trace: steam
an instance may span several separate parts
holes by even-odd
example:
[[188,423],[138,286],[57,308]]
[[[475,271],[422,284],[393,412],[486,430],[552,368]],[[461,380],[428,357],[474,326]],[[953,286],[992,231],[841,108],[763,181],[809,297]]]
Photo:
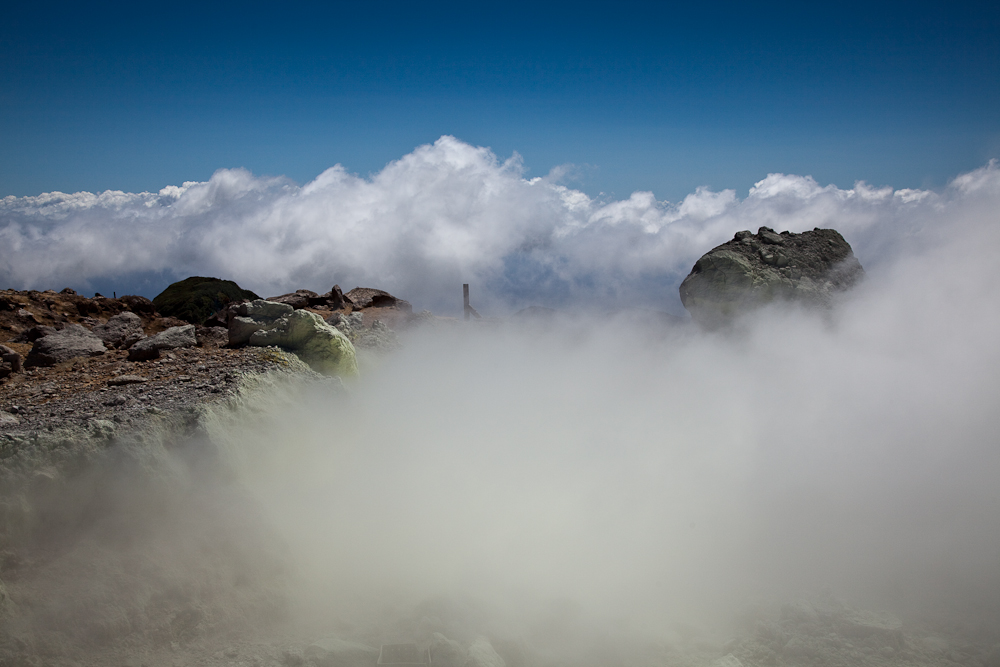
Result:
[[257,405],[259,419],[221,432],[244,462],[244,477],[291,548],[309,609],[353,619],[364,609],[443,596],[481,600],[525,623],[542,617],[546,602],[562,601],[606,627],[664,633],[678,622],[718,624],[749,604],[788,600],[824,588],[858,605],[910,614],[967,612],[998,619],[1000,545],[995,400],[1000,393],[1000,351],[993,342],[1000,323],[996,189],[989,171],[954,187],[966,195],[961,204],[938,204],[939,215],[911,228],[902,248],[830,315],[780,308],[760,312],[735,331],[711,334],[684,327],[666,331],[629,320],[568,319],[554,326],[424,330],[402,352],[364,377],[349,400],[317,396],[277,408]]
[[849,191],[817,184],[811,177],[771,174],[755,185],[742,201],[733,190],[714,192],[702,187],[676,204],[657,200],[651,192],[636,192],[623,201],[596,199],[559,183],[561,169],[545,177],[529,178],[518,154],[502,161],[489,151],[446,136],[420,147],[365,179],[337,164],[301,188],[284,178],[257,177],[242,169],[221,169],[208,181],[166,187],[157,193],[55,193],[0,200],[0,279],[6,287],[43,289],[66,284],[80,289],[112,278],[124,292],[139,274],[159,273],[164,281],[204,274],[228,278],[265,295],[306,287],[324,292],[333,284],[379,286],[437,312],[454,310],[456,284],[476,283],[477,305],[496,312],[531,305],[607,304],[652,306],[680,312],[675,288],[699,255],[741,230],[766,226],[800,232],[817,226],[837,228],[851,242],[865,267],[881,261],[885,253],[944,208],[971,196],[977,188],[996,189],[997,171],[993,164],[959,178],[943,193],[870,186],[860,181]]
[[[444,137],[363,180],[336,166],[303,188],[237,171],[219,171],[210,182],[141,195],[107,193],[3,200],[6,277],[27,284],[60,276],[126,272],[148,263],[194,273],[218,273],[262,292],[311,284],[377,284],[428,305],[470,273],[481,278],[498,304],[510,286],[540,282],[533,295],[562,293],[569,302],[634,289],[652,276],[680,276],[700,254],[738,229],[836,227],[855,246],[869,277],[829,314],[778,307],[759,312],[731,331],[710,333],[591,314],[543,325],[454,326],[413,331],[403,349],[368,371],[348,394],[267,382],[242,397],[240,413],[216,412],[207,425],[263,535],[275,535],[265,550],[286,560],[288,609],[326,632],[433,599],[471,600],[495,612],[509,634],[553,638],[552,617],[586,619],[597,627],[665,636],[680,622],[719,626],[749,604],[787,600],[824,587],[856,604],[908,614],[960,612],[1000,620],[1000,499],[996,399],[1000,394],[1000,219],[1000,174],[994,164],[956,178],[944,193],[821,187],[809,178],[771,174],[745,198],[700,190],[675,207],[640,192],[622,202],[599,202],[545,179],[526,179],[516,158],[500,164],[488,151]],[[484,630],[482,616],[449,627],[440,614],[427,612],[429,628],[472,636]]]

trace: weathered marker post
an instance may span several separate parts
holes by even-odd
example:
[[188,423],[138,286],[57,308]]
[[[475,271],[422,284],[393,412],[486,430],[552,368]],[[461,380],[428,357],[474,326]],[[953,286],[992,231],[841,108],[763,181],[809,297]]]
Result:
[[463,284],[464,319],[469,320],[471,315],[478,319],[482,318],[480,315],[470,303],[469,288],[469,284]]

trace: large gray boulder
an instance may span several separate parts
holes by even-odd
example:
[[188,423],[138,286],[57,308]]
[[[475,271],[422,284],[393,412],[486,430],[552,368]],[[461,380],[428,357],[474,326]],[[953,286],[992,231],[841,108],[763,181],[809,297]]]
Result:
[[51,366],[78,357],[89,357],[102,355],[107,351],[101,338],[89,330],[78,324],[68,324],[65,328],[43,336],[37,339],[25,360],[25,366]]
[[262,329],[274,327],[277,320],[291,314],[295,310],[293,306],[287,304],[260,299],[239,304],[236,309],[236,315],[229,320],[229,344],[234,347],[248,344],[253,333]]
[[93,332],[100,337],[107,347],[127,349],[140,340],[145,337],[141,318],[134,313],[126,311],[113,316],[104,324],[94,327]]
[[701,257],[680,286],[680,299],[697,323],[710,328],[722,327],[742,315],[769,303],[784,301],[829,308],[837,293],[848,290],[863,278],[864,272],[850,246],[836,230],[817,228],[797,235],[786,231],[779,234],[766,227],[761,227],[756,235],[748,231],[737,232],[734,239],[713,249]]
[[138,341],[130,347],[128,361],[143,361],[155,359],[159,357],[160,350],[167,349],[175,349],[185,347],[192,347],[197,345],[195,326],[190,325],[171,327],[153,336]]
[[295,310],[287,304],[262,300],[257,300],[240,305],[239,315],[233,318],[229,325],[230,345],[276,346],[295,353],[305,362],[319,372],[332,375],[350,376],[357,375],[356,352],[350,340],[342,333],[314,313],[304,310]]

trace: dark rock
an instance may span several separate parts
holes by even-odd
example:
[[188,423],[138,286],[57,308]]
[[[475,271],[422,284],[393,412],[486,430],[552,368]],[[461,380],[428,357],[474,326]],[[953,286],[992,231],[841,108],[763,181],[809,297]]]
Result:
[[41,338],[57,331],[54,327],[46,326],[35,326],[21,333],[10,342],[21,343],[32,343]]
[[156,311],[155,307],[152,301],[145,297],[137,295],[124,295],[118,299],[130,312],[144,315],[153,316]]
[[104,324],[94,327],[93,332],[100,337],[107,347],[127,349],[135,343],[145,337],[141,318],[134,313],[127,311],[114,316]]
[[128,361],[144,361],[158,358],[160,350],[197,346],[197,341],[194,324],[182,326],[172,327],[153,336],[140,340],[130,347]]
[[228,331],[217,326],[196,327],[196,336],[198,341],[198,345],[204,347],[225,347],[228,343]]
[[318,294],[310,290],[300,289],[293,293],[272,297],[265,299],[268,301],[290,305],[295,309],[301,309],[310,306],[318,305],[320,303],[325,303],[320,300]]
[[9,364],[11,373],[18,373],[22,371],[22,362],[20,354],[16,351],[4,345],[0,345],[0,363]]
[[76,291],[68,287],[61,290],[60,294],[67,295],[76,295],[77,293]]
[[738,232],[732,240],[715,248],[701,257],[680,286],[680,298],[696,322],[711,329],[724,325],[741,315],[772,302],[786,301],[824,307],[831,305],[835,295],[850,288],[863,278],[864,272],[850,246],[836,230],[819,228],[800,234],[785,232],[778,234],[765,226],[755,235],[747,231]]
[[220,309],[204,322],[204,327],[219,327],[228,328],[232,318],[238,315],[239,306],[247,302],[247,300],[240,300],[231,302]]
[[408,302],[398,298],[382,290],[371,288],[356,287],[344,296],[361,309],[370,308],[395,308],[412,314],[412,305]]
[[104,354],[106,349],[100,337],[78,324],[68,324],[63,329],[37,339],[25,360],[25,366],[49,366],[82,356],[98,356]]
[[39,321],[34,314],[27,310],[22,308],[17,311],[17,315],[22,321],[38,324]]
[[191,277],[172,284],[151,301],[156,310],[165,316],[178,318],[187,322],[200,325],[229,302],[260,298],[250,290],[243,290],[234,282],[215,278],[199,277]]
[[97,314],[101,312],[101,307],[99,303],[91,299],[81,298],[75,301],[75,307],[80,316],[85,317],[93,314]]
[[338,284],[334,285],[332,289],[319,297],[325,304],[334,310],[339,310],[349,305],[350,305]]

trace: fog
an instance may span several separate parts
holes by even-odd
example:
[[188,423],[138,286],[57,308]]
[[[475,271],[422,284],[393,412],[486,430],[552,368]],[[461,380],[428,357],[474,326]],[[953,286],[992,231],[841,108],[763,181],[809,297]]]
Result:
[[558,608],[608,631],[670,637],[680,623],[722,631],[747,609],[826,591],[862,608],[891,610],[905,617],[1000,618],[1000,499],[996,399],[1000,394],[997,210],[992,195],[955,206],[827,313],[774,307],[717,333],[600,312],[573,313],[549,322],[463,325],[419,330],[407,337],[405,349],[367,371],[348,397],[258,395],[249,420],[219,430],[245,481],[286,545],[293,570],[292,596],[307,618],[356,618],[440,598],[472,601],[523,630]]
[[[695,630],[723,638],[751,611],[824,591],[861,608],[891,610],[902,617],[990,628],[1000,627],[1000,506],[997,398],[1000,394],[999,189],[994,165],[958,178],[944,195],[920,195],[909,219],[902,207],[878,225],[852,218],[849,205],[838,209],[846,239],[868,249],[867,279],[825,312],[778,306],[755,313],[723,331],[704,332],[691,323],[669,324],[641,311],[570,308],[554,319],[437,323],[403,332],[403,349],[369,364],[346,391],[263,379],[247,389],[234,409],[215,408],[206,421],[206,436],[221,448],[205,466],[206,441],[168,449],[165,456],[180,482],[102,495],[105,510],[127,514],[112,540],[94,528],[102,562],[119,549],[147,551],[180,589],[224,575],[259,584],[271,610],[264,617],[309,636],[326,634],[392,641],[435,631],[466,638],[487,632],[564,655],[602,635],[681,641]],[[255,595],[236,596],[232,604],[245,617]]]

